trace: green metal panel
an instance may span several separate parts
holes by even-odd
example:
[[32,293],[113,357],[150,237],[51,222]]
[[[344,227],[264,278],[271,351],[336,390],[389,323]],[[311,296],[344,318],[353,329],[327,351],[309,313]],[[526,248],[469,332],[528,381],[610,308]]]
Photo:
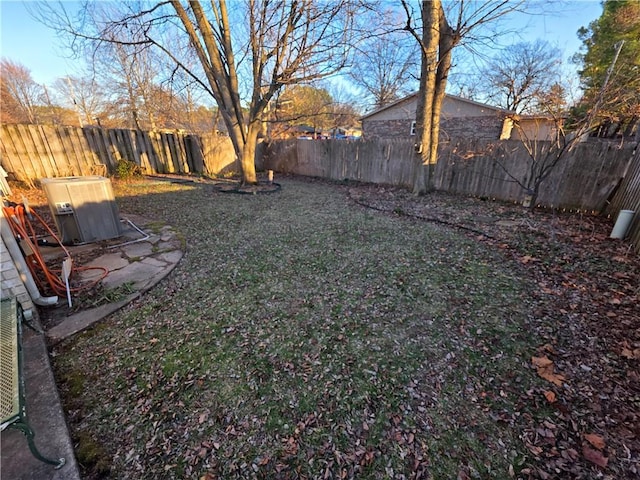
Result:
[[3,430],[19,416],[20,412],[20,401],[18,351],[18,323],[16,306],[16,302],[13,298],[1,301],[0,314],[0,403],[1,429]]

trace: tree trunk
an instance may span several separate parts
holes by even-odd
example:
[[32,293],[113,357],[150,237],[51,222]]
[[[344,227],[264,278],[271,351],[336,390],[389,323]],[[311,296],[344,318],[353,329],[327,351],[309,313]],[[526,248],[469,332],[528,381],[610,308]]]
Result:
[[258,183],[255,165],[255,155],[257,144],[257,138],[262,126],[262,121],[256,120],[249,125],[245,139],[240,159],[242,175],[242,185],[253,185]]
[[435,90],[433,97],[432,116],[430,141],[429,164],[434,165],[437,163],[438,153],[440,122],[442,107],[446,94],[446,87],[448,78],[448,74],[451,66],[452,52],[455,45],[455,41],[454,32],[445,18],[444,11],[440,8],[439,17],[439,34],[438,65],[436,73]]
[[440,17],[442,9],[440,0],[422,1],[421,12],[423,24],[421,44],[421,78],[416,110],[416,151],[419,161],[415,173],[413,193],[417,195],[425,193],[433,189],[431,161],[431,151],[433,120],[433,96],[436,91],[436,75],[438,64],[438,51],[440,23]]

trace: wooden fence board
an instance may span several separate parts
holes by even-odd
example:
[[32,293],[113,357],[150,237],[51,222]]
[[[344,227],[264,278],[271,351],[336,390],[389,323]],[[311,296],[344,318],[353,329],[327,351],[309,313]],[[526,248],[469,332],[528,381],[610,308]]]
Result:
[[20,163],[24,169],[24,171],[28,181],[32,179],[37,179],[43,176],[44,168],[34,155],[32,141],[29,131],[29,126],[21,125],[16,125],[17,134],[14,141],[13,146],[15,150],[19,155]]
[[636,146],[635,150],[630,156],[630,161],[627,169],[624,173],[618,189],[605,209],[605,213],[611,216],[615,221],[620,210],[631,210],[635,211],[635,215],[630,227],[628,234],[628,239],[635,247],[635,251],[640,253],[640,146]]
[[147,173],[163,173],[157,154],[154,148],[154,145],[151,139],[150,132],[145,131],[141,133],[141,146],[144,150],[145,154],[141,157],[143,161],[146,157],[146,163],[141,164],[141,167],[149,169]]
[[[392,184],[412,188],[417,162],[412,143],[406,140],[364,140],[356,142],[297,140],[292,151],[292,141],[273,142],[265,152],[267,168],[283,172],[340,180],[347,179],[365,182]],[[438,189],[460,194],[472,195],[522,203],[526,193],[515,179],[523,180],[531,174],[532,158],[520,142],[506,141],[494,146],[475,141],[446,145],[441,151],[434,175],[435,184]],[[633,146],[621,146],[597,142],[579,145],[565,156],[541,186],[537,202],[540,206],[587,211],[603,211],[613,190],[619,183],[631,161],[630,156]],[[636,179],[640,172],[640,166],[638,174],[631,171],[625,176],[634,178],[620,187],[620,191],[629,191],[625,205],[633,204],[640,211],[640,180]],[[634,243],[640,250],[640,238],[634,237]],[[535,148],[549,148],[549,145],[539,145]],[[635,162],[640,163],[636,153]]]
[[[75,147],[76,145],[74,139],[70,137],[70,132],[68,127],[62,127],[55,130],[57,133],[61,147],[60,151],[57,153],[56,162],[60,161],[62,163],[67,162],[70,167],[70,176],[81,176],[85,174],[84,167],[83,169],[82,161]],[[52,129],[55,127],[47,127]]]
[[96,158],[96,164],[105,165],[107,171],[112,171],[115,167],[115,162],[109,148],[108,138],[103,129],[94,127],[83,127],[82,130],[83,134],[88,146],[92,151]]
[[[23,132],[25,136],[23,138],[26,147],[26,153],[33,165],[34,161],[31,159],[41,159],[40,163],[42,168],[41,173],[41,177],[54,177],[59,175],[55,162],[49,153],[48,145],[46,141],[46,137],[43,133],[41,128],[35,125],[33,125]],[[45,154],[41,156],[41,152],[45,152]]]
[[47,142],[50,150],[51,155],[58,171],[61,176],[70,176],[77,175],[80,173],[73,157],[73,152],[67,152],[66,147],[63,141],[64,134],[61,132],[62,128],[57,128],[50,126],[42,126],[43,135],[47,138]]
[[[2,125],[0,129],[1,165],[16,178],[28,182],[44,177],[95,174],[97,165],[106,165],[109,172],[114,172],[117,161],[123,159],[134,161],[149,173],[203,173],[215,175],[240,170],[239,164],[229,138],[217,135],[191,136],[181,132],[128,130],[26,125]],[[640,251],[640,149],[633,150],[633,145],[620,145],[604,142],[578,145],[558,166],[542,186],[538,200],[542,206],[603,212],[614,217],[621,208],[638,211],[629,236]],[[256,160],[266,168],[280,172],[322,177],[340,181],[346,179],[412,188],[419,165],[410,139],[348,141],[342,140],[294,140],[274,142],[258,147],[264,156]],[[530,157],[520,141],[508,141],[488,145],[477,140],[442,145],[434,175],[436,189],[457,193],[521,202],[525,192],[511,177],[522,179],[529,175]]]
[[76,154],[82,175],[93,175],[97,173],[96,165],[97,163],[94,158],[93,153],[87,145],[81,129],[67,126],[68,138]]
[[[27,125],[25,126],[19,126],[19,131],[30,163],[35,166],[34,174],[36,179],[45,178],[52,176],[58,176],[64,173],[60,168],[56,162],[56,157],[51,150],[51,146],[48,139],[50,132],[43,126]],[[42,151],[46,152],[46,155],[41,155]]]
[[133,162],[138,166],[142,166],[142,160],[141,158],[137,140],[138,136],[136,130],[123,130],[122,132],[128,146],[128,150],[130,153],[129,160]]
[[17,173],[16,178],[21,181],[30,182],[30,173],[32,169],[30,166],[26,165],[23,158],[24,152],[17,143],[21,141],[20,137],[18,132],[12,132],[18,127],[14,125],[7,125],[2,127],[3,137],[7,140],[2,142],[2,161],[7,163],[3,168],[8,172],[16,171]]
[[177,137],[179,150],[179,157],[183,167],[185,173],[193,173],[194,171],[191,165],[187,156],[187,146],[185,142],[186,136],[184,133],[180,133],[175,137]]

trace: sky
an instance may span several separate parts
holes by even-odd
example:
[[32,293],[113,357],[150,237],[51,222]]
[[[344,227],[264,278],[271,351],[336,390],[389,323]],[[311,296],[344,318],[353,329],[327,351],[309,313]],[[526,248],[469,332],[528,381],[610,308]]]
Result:
[[[54,32],[32,18],[27,11],[25,4],[34,2],[9,0],[0,0],[0,56],[22,64],[30,70],[32,77],[37,83],[51,85],[56,78],[79,74],[79,63],[65,55],[63,45]],[[579,28],[588,24],[600,16],[602,8],[599,0],[567,0],[562,3],[562,11],[544,15],[526,16],[514,15],[506,26],[515,30],[516,34],[502,40],[502,43],[525,41],[532,41],[542,38],[560,49],[567,64],[570,57],[579,50],[581,43],[578,39],[576,33]],[[73,6],[72,2],[65,1],[68,6]],[[576,67],[566,65],[574,71]]]
[[26,2],[10,0],[0,0],[0,56],[21,64],[30,69],[32,77],[37,83],[51,85],[56,78],[74,74],[77,62],[66,58],[62,44],[54,32],[32,18],[27,11],[25,4],[34,2]]

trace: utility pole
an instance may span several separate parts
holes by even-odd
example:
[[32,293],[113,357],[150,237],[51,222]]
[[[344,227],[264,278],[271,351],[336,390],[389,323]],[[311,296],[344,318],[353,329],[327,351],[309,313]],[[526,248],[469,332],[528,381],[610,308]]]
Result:
[[66,79],[69,87],[72,103],[74,104],[74,108],[76,111],[78,118],[79,124],[81,128],[84,126],[80,110],[75,98],[75,92],[73,86],[73,85],[69,76],[67,76]]

